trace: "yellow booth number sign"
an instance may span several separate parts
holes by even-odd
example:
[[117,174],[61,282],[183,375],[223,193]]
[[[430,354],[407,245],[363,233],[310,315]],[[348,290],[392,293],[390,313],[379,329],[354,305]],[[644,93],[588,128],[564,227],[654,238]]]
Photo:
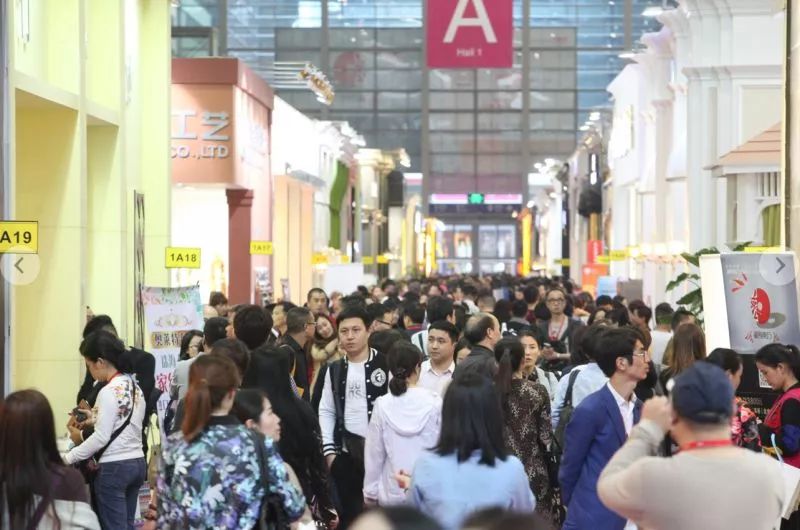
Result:
[[165,266],[167,268],[199,269],[201,266],[201,248],[166,247]]
[[0,253],[27,254],[38,254],[38,222],[34,221],[0,221]]

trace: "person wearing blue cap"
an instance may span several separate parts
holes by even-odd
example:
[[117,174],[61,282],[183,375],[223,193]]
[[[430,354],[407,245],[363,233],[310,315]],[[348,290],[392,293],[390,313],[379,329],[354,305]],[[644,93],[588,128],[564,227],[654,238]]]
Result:
[[[623,517],[627,517],[641,527],[662,530],[772,530],[780,519],[786,500],[782,476],[778,463],[765,455],[735,446],[731,439],[730,424],[733,413],[734,390],[729,378],[721,368],[710,363],[696,363],[674,379],[670,400],[664,397],[655,397],[644,404],[641,421],[631,432],[627,442],[613,457],[603,471],[597,485],[599,497],[606,506]],[[656,457],[659,445],[667,432],[681,448],[680,452],[672,458]]]

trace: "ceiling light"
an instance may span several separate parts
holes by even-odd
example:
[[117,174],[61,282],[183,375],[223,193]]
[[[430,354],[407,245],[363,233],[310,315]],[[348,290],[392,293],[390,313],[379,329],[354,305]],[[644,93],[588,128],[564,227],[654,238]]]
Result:
[[643,11],[642,16],[647,17],[657,17],[663,13],[663,8],[659,6],[650,6]]
[[588,131],[590,128],[590,126],[588,125],[584,125],[579,128],[580,131]]
[[627,52],[620,53],[617,58],[624,59],[633,59],[636,55],[636,53],[632,51],[625,51]]

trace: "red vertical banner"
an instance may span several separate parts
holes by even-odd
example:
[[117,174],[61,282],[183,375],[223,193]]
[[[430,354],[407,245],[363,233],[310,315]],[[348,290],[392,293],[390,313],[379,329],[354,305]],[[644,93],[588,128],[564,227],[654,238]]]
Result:
[[588,240],[587,243],[587,255],[586,264],[593,264],[597,263],[597,257],[603,255],[603,240]]
[[513,66],[513,0],[427,0],[427,64],[429,68],[509,68]]

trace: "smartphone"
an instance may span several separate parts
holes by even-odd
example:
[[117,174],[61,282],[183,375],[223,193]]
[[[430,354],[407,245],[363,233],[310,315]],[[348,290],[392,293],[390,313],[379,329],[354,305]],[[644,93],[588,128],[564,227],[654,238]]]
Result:
[[81,423],[85,422],[88,418],[87,414],[79,409],[78,407],[77,407],[72,410],[72,414],[75,418],[77,422]]

